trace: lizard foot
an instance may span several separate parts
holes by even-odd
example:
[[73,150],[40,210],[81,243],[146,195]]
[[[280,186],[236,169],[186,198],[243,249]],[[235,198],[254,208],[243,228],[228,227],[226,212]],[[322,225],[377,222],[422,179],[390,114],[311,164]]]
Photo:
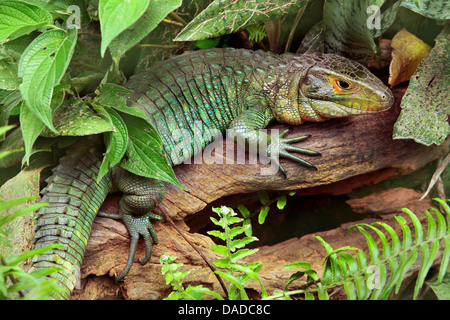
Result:
[[112,214],[100,212],[97,214],[103,217],[118,219],[122,220],[131,236],[131,241],[129,254],[127,263],[124,269],[119,275],[115,275],[115,281],[121,281],[127,275],[132,266],[132,264],[136,251],[138,241],[140,236],[142,236],[145,242],[146,248],[145,258],[139,260],[140,264],[143,265],[147,263],[150,259],[152,250],[152,245],[158,243],[157,235],[151,223],[151,219],[158,220],[162,220],[161,216],[155,214],[149,213],[139,216],[127,214]]
[[318,156],[322,155],[319,152],[312,150],[298,147],[290,145],[292,143],[299,142],[304,140],[310,137],[310,135],[306,135],[288,138],[282,138],[289,132],[289,128],[279,134],[278,141],[273,145],[275,146],[270,145],[269,154],[270,159],[276,163],[279,169],[285,177],[287,177],[286,173],[284,169],[281,165],[279,161],[279,156],[290,159],[312,169],[317,170],[315,166],[309,162],[297,156],[290,153],[291,151],[314,156]]

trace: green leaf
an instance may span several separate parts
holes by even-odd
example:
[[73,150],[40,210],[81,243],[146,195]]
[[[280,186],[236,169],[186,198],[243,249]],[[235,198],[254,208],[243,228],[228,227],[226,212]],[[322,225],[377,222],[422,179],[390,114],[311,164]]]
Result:
[[218,46],[220,42],[220,38],[216,38],[212,39],[209,39],[199,40],[195,42],[195,46],[198,48],[202,49],[206,49],[213,48]]
[[6,258],[6,261],[8,265],[15,265],[22,261],[23,261],[30,258],[31,257],[36,256],[53,249],[63,249],[67,247],[65,245],[57,244],[53,244],[51,245],[40,248],[31,250],[24,253],[23,254]]
[[245,230],[248,228],[245,226],[238,226],[229,230],[229,234],[230,238],[233,238],[242,233],[246,231]]
[[22,137],[21,129],[16,127],[12,132],[8,134],[6,138],[0,145],[0,168],[5,168],[10,167],[16,164],[20,163],[24,153],[24,143]]
[[[70,136],[83,136],[113,131],[114,127],[108,119],[97,113],[92,109],[82,100],[73,98],[65,101],[54,113],[53,120],[54,127],[58,131],[59,135]],[[42,135],[46,137],[52,137],[57,136],[51,132],[44,131]]]
[[10,130],[16,126],[14,125],[7,125],[9,126],[4,126],[0,127],[0,135],[2,135],[9,131]]
[[50,106],[54,87],[59,83],[71,59],[77,38],[77,33],[76,29],[72,29],[67,32],[63,30],[48,30],[40,35],[25,49],[19,62],[19,67],[18,74],[22,79],[22,83],[19,87],[23,98],[31,112],[34,114],[53,131],[57,132],[52,123],[52,110]]
[[239,250],[231,255],[231,262],[234,263],[238,260],[239,260],[245,257],[257,252],[260,249],[241,249],[243,250]]
[[[0,201],[0,212],[6,210],[10,208],[26,202],[31,200],[35,200],[37,198],[33,196],[28,196],[30,197],[25,197],[7,201]],[[2,226],[5,223],[7,222],[2,222]],[[6,217],[2,217],[2,219],[6,219]],[[4,221],[6,220],[1,220]]]
[[245,235],[250,237],[251,235],[252,237],[253,231],[251,221],[251,219],[250,218],[243,220],[243,226],[246,227],[245,231]]
[[238,239],[231,241],[230,246],[232,249],[233,250],[244,247],[248,244],[250,243],[258,240],[258,238],[251,236],[253,237],[245,237],[241,239]]
[[15,108],[19,105],[22,100],[21,96],[20,91],[12,91],[0,90],[0,93],[6,93],[5,96],[0,97],[0,125],[2,126],[8,124],[8,120],[12,112],[16,110]]
[[211,246],[210,244],[212,250],[220,254],[227,256],[228,252],[228,248],[226,246],[220,245],[211,244]]
[[0,43],[9,37],[14,35],[14,39],[28,33],[34,30],[45,26],[52,23],[53,20],[51,14],[44,10],[34,5],[19,1],[0,1]]
[[110,43],[109,48],[112,56],[117,59],[121,57],[126,52],[142,40],[146,36],[172,11],[178,8],[182,4],[182,0],[171,0],[165,1],[153,0],[149,0],[148,8],[137,21],[121,33]]
[[450,20],[450,2],[445,0],[405,0],[401,2],[401,6],[402,6],[429,18],[439,20]]
[[[248,295],[247,295],[244,287],[239,279],[231,274],[216,270],[215,273],[229,281],[234,284],[239,291],[241,295],[241,299],[244,300],[249,300],[249,299]],[[230,289],[229,292],[230,295],[232,293]]]
[[267,192],[263,190],[259,190],[257,193],[260,200],[263,205],[265,205],[269,203],[270,201],[270,199]]
[[279,210],[283,210],[287,203],[286,196],[284,195],[282,196],[280,196],[277,201],[277,207]]
[[99,15],[102,38],[101,43],[101,55],[104,56],[106,49],[113,39],[117,37],[122,32],[138,20],[148,7],[150,0],[136,0],[132,1],[112,0],[99,0]]
[[[195,286],[188,285],[188,286],[185,290],[185,294],[189,294],[191,297],[193,292],[200,294],[208,294],[213,296],[217,299],[220,300],[224,300],[222,296],[215,292],[203,287],[202,285]],[[201,297],[197,299],[200,300]]]
[[4,60],[0,60],[0,89],[9,90],[16,90],[19,88],[20,80],[17,73],[18,72],[18,68],[17,63],[14,62],[9,59],[2,59]]
[[365,10],[371,5],[380,5],[380,1],[372,0],[352,1],[330,0],[325,2],[323,12],[325,51],[329,53],[335,53],[344,55],[358,61],[365,62],[376,52],[376,45],[373,39],[371,31],[367,25],[368,15]]
[[21,107],[20,118],[21,128],[25,149],[25,156],[24,161],[29,164],[29,158],[31,154],[33,145],[38,137],[45,128],[45,124],[37,117],[30,111],[25,102],[21,102]]
[[98,95],[94,101],[104,106],[110,107],[116,110],[142,119],[147,120],[147,118],[143,112],[139,109],[134,107],[128,107],[126,104],[127,99],[126,95],[132,92],[132,91],[119,85],[114,84],[110,83],[106,83],[100,87],[98,91]]
[[441,280],[435,279],[431,281],[427,281],[427,283],[431,288],[439,300],[450,300],[450,272],[446,272]]
[[258,220],[259,224],[264,224],[266,218],[269,212],[270,208],[271,207],[265,206],[263,206],[260,211],[259,215],[258,216]]
[[[126,125],[120,116],[117,112],[110,108],[101,109],[108,114],[111,123],[114,127],[114,131],[105,133],[105,141],[107,150],[102,161],[97,179],[99,182],[103,176],[108,172],[108,170],[117,164],[121,161],[127,149],[128,141],[128,131]],[[97,107],[98,110],[101,107]]]
[[221,232],[217,230],[207,231],[208,234],[218,238],[224,241],[226,240],[226,236],[225,233]]
[[250,216],[250,212],[249,211],[244,205],[238,205],[238,207],[237,207],[240,212],[244,218],[248,218]]
[[204,10],[193,19],[176,37],[175,41],[192,41],[218,37],[227,34],[233,33],[239,30],[245,29],[249,26],[263,22],[283,17],[288,14],[296,13],[308,4],[308,0],[296,0],[292,1],[276,0],[263,2],[258,1],[215,0]]
[[153,178],[168,182],[184,189],[176,177],[171,166],[170,167],[162,153],[162,141],[157,131],[145,120],[122,113],[120,114],[125,123],[129,134],[129,139],[126,153],[127,159],[121,162],[121,166],[132,173],[149,178]]
[[295,263],[291,263],[284,266],[285,269],[296,268],[302,268],[310,270],[312,270],[311,264],[308,262],[293,262]]
[[395,124],[393,134],[393,139],[413,139],[417,142],[429,146],[432,144],[440,145],[447,137],[450,133],[450,126],[447,121],[450,110],[449,98],[450,76],[450,25],[447,24],[436,39],[436,45],[432,50],[420,63],[415,73],[410,80],[408,88],[402,99],[401,106],[402,110]]

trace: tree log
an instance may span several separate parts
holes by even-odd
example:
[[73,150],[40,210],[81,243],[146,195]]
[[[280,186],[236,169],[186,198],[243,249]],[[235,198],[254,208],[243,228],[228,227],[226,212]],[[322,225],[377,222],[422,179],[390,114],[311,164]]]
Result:
[[[301,147],[319,151],[323,156],[301,156],[318,167],[317,172],[282,158],[281,162],[287,173],[286,178],[279,174],[263,175],[262,170],[270,164],[182,164],[173,168],[185,191],[171,185],[166,185],[166,198],[159,206],[203,253],[210,262],[219,257],[208,245],[214,243],[208,236],[190,231],[185,219],[206,213],[210,215],[209,207],[224,198],[233,194],[237,197],[260,190],[297,190],[298,195],[325,194],[345,194],[358,187],[379,182],[390,177],[412,172],[448,152],[448,144],[427,147],[410,140],[392,140],[392,130],[400,111],[399,105],[406,86],[399,86],[393,90],[397,102],[392,109],[383,113],[361,115],[292,127],[276,123],[270,126],[271,130],[290,128],[289,136],[311,134],[310,138],[297,144]],[[96,218],[88,244],[82,269],[81,291],[76,289],[72,299],[163,299],[171,291],[171,287],[165,284],[158,259],[164,253],[177,257],[177,262],[185,263],[181,270],[192,272],[184,279],[184,284],[199,284],[222,293],[217,280],[201,258],[167,221],[156,223],[155,227],[160,243],[154,247],[151,261],[143,267],[136,260],[144,255],[144,245],[140,243],[131,272],[122,283],[116,284],[109,277],[123,270],[127,259],[130,240],[126,230],[121,222],[103,218]],[[293,271],[282,269],[285,264],[300,261],[309,261],[315,270],[321,270],[325,252],[320,243],[309,234],[269,246],[260,247],[258,253],[251,256],[251,260],[264,262],[259,275],[269,293],[283,288]],[[317,233],[336,248],[345,244],[365,249],[365,238],[357,232],[347,235],[347,223],[337,228]],[[413,211],[419,213],[432,204],[429,200],[418,203],[419,194],[415,194],[414,201],[408,198],[408,205],[414,204]],[[116,212],[119,195],[111,195],[104,204],[103,211]],[[226,163],[227,153],[222,158],[220,150],[215,150],[215,159]],[[259,292],[259,283],[249,282],[249,291]],[[387,194],[379,196],[376,201],[382,204]],[[402,199],[402,193],[388,193]],[[386,220],[384,215],[377,220]],[[359,204],[359,210],[366,205]],[[226,144],[224,140],[223,151]]]

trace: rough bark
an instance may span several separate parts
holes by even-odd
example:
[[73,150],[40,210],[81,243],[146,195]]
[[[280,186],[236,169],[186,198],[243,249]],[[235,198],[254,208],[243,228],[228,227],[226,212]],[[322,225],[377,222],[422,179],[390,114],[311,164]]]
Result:
[[[399,104],[405,88],[399,87],[393,90],[397,101],[392,109],[383,113],[362,115],[319,123],[308,123],[291,129],[289,136],[311,134],[310,138],[298,144],[302,147],[322,152],[321,157],[303,156],[319,169],[314,171],[287,160],[280,160],[289,176],[285,179],[281,174],[261,175],[261,169],[270,165],[252,164],[183,164],[175,168],[175,173],[186,190],[182,190],[167,184],[166,197],[160,207],[204,254],[210,262],[219,257],[209,247],[212,241],[209,237],[190,231],[185,221],[189,218],[208,214],[211,204],[216,204],[218,199],[232,195],[238,198],[259,190],[298,190],[298,195],[325,194],[345,194],[358,187],[379,182],[390,177],[415,171],[448,151],[448,144],[426,147],[409,140],[392,140],[392,129],[400,111]],[[82,270],[83,275],[82,290],[76,290],[73,299],[163,299],[172,289],[165,283],[160,271],[159,257],[164,253],[178,257],[177,261],[184,263],[182,271],[188,270],[192,273],[185,279],[186,284],[201,284],[218,292],[222,291],[216,279],[201,258],[167,221],[155,224],[160,243],[154,247],[152,259],[147,265],[141,266],[136,259],[144,255],[144,245],[140,243],[133,267],[123,283],[114,284],[109,277],[123,269],[127,258],[130,240],[125,227],[120,222],[103,218],[96,218],[88,245]],[[285,264],[298,261],[309,261],[315,270],[321,270],[325,252],[321,245],[310,235],[298,237],[274,245],[261,247],[258,253],[252,256],[252,261],[263,261],[260,277],[269,293],[282,288],[293,271],[282,269]],[[423,209],[431,205],[429,200],[418,202],[419,194],[401,190],[395,190],[379,195],[351,204],[355,210],[371,210],[374,214],[389,213],[371,221],[383,220],[397,209],[407,204],[415,213],[422,213]],[[321,236],[335,248],[346,245],[365,248],[365,238],[357,232],[347,235],[347,223],[335,229],[314,233]],[[116,212],[119,195],[113,195],[105,202],[104,211]],[[389,197],[398,201],[387,209],[375,212],[369,207],[374,204],[389,202]],[[249,282],[249,288],[258,291],[259,285],[255,282]],[[275,124],[269,128],[283,130],[288,126]],[[216,159],[221,159],[216,151]]]

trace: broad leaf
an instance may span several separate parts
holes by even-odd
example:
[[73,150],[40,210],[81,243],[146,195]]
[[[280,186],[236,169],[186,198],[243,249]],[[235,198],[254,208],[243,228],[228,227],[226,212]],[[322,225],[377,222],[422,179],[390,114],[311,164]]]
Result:
[[435,280],[427,283],[431,288],[439,300],[450,300],[450,273],[446,273],[443,282],[439,282]]
[[150,0],[147,10],[144,13],[136,22],[121,33],[110,43],[109,48],[112,56],[117,59],[121,57],[126,52],[140,41],[146,36],[172,11],[178,8],[182,2],[181,0],[172,0],[163,2],[156,0]]
[[107,173],[109,169],[119,163],[122,159],[127,149],[128,139],[128,133],[126,125],[120,116],[117,112],[110,108],[106,108],[102,110],[107,113],[112,125],[114,126],[114,132],[107,132],[105,135],[106,152],[100,167],[100,170],[98,175],[97,180],[98,181]]
[[329,53],[334,53],[341,54],[358,61],[365,62],[376,52],[376,45],[373,38],[371,29],[377,28],[377,21],[371,21],[370,16],[367,10],[372,6],[380,7],[384,1],[378,0],[346,1],[340,0],[332,0],[324,2],[324,13],[323,17],[324,25],[324,31],[325,51]]
[[[53,118],[53,122],[60,135],[69,136],[83,136],[113,131],[114,129],[109,120],[109,119],[103,117],[90,108],[87,104],[80,100],[74,99],[69,99],[62,104],[55,112]],[[45,130],[42,136],[51,137],[56,136],[51,132]]]
[[213,38],[238,31],[252,25],[282,17],[288,14],[293,14],[297,12],[308,4],[308,0],[302,0],[286,1],[282,0],[264,1],[247,1],[225,0],[215,0],[189,23],[176,38],[175,41],[192,41]]
[[17,128],[10,133],[9,133],[4,141],[0,145],[0,168],[6,168],[14,165],[20,163],[23,156],[23,147],[24,145],[20,128]]
[[126,95],[132,91],[122,86],[110,83],[106,83],[99,88],[99,95],[95,98],[95,102],[107,107],[113,108],[118,111],[146,120],[148,119],[143,112],[139,109],[134,107],[128,107],[126,103],[127,99]]
[[447,0],[404,0],[401,5],[406,8],[418,13],[426,17],[439,20],[450,20],[450,2]]
[[24,102],[21,103],[20,118],[21,128],[25,150],[25,155],[24,162],[29,163],[29,158],[31,154],[33,144],[44,129],[45,128],[45,124],[31,112]]
[[72,56],[76,41],[77,35],[76,29],[72,29],[67,32],[59,29],[46,31],[36,38],[27,48],[24,52],[19,62],[19,68],[18,73],[22,80],[20,87],[21,94],[31,112],[37,116],[43,123],[53,131],[57,132],[52,123],[52,110],[50,106],[54,86],[58,84],[64,74]]
[[120,166],[133,173],[145,177],[157,179],[171,183],[183,189],[183,187],[179,182],[174,173],[172,168],[168,163],[162,152],[162,141],[158,133],[146,120],[121,113],[122,118],[126,124],[129,135],[129,139],[126,153],[127,159],[122,162]]
[[17,73],[18,67],[16,62],[10,61],[13,59],[2,59],[4,60],[0,60],[0,89],[9,90],[16,90],[19,88],[20,80],[17,75]]
[[402,111],[394,127],[393,135],[394,139],[413,139],[417,142],[428,146],[434,143],[438,145],[442,143],[450,133],[450,127],[447,120],[450,113],[449,97],[450,77],[450,27],[448,24],[436,39],[436,45],[428,55],[422,60],[417,69],[410,82],[401,104]]
[[388,82],[392,87],[404,81],[409,81],[411,77],[415,72],[420,61],[431,51],[431,47],[405,29],[403,29],[395,35],[395,36],[392,40],[392,59],[390,64],[389,73],[390,74]]
[[138,20],[148,7],[150,0],[136,0],[132,1],[114,0],[99,0],[99,16],[102,36],[101,47],[101,55],[104,56],[106,49],[113,39],[117,37],[122,32]]
[[15,38],[28,33],[36,29],[52,23],[53,20],[51,14],[44,10],[34,5],[19,1],[0,1],[0,43],[9,37],[14,36]]

